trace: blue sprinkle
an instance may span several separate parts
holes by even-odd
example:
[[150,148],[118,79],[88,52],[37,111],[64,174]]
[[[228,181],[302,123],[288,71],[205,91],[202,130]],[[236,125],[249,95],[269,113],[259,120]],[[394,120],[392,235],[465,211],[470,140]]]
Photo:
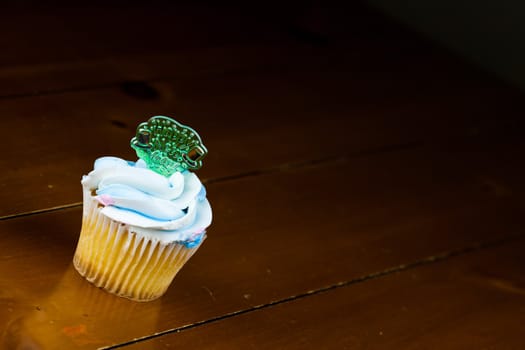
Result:
[[206,195],[207,193],[205,188],[204,185],[202,185],[200,190],[198,194],[197,195],[197,200],[200,201],[204,200],[206,197]]
[[190,241],[185,241],[181,243],[187,248],[192,248],[198,246],[201,242],[204,236],[204,232],[205,234],[204,230],[203,232]]

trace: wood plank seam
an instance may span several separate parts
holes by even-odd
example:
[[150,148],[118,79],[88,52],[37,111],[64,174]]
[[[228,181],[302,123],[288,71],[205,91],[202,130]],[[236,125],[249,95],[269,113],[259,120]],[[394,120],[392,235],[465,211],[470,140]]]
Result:
[[362,157],[383,154],[411,149],[415,149],[423,146],[423,142],[412,142],[400,143],[368,148],[347,153],[347,154],[339,156],[332,156],[298,162],[286,163],[264,169],[249,171],[238,174],[210,179],[203,181],[208,184],[220,182],[232,181],[243,178],[256,176],[287,171],[287,170],[309,168],[344,162],[348,161],[348,160]]
[[78,207],[82,205],[82,202],[77,202],[73,203],[57,206],[35,210],[31,211],[8,215],[2,216],[0,217],[0,221],[1,221],[29,216],[57,211],[67,209]]
[[[234,68],[212,71],[197,72],[190,75],[186,74],[167,76],[150,77],[146,79],[141,79],[140,82],[148,83],[169,82],[184,79],[190,77],[194,79],[203,76],[210,78],[225,75],[230,75],[235,76],[253,72],[256,67],[259,71],[262,68],[268,71],[286,68],[287,70],[295,68],[301,67],[301,64],[284,62],[270,62],[272,63],[260,64],[255,64],[249,67]],[[34,91],[30,92],[9,94],[0,95],[0,100],[9,100],[23,98],[46,96],[97,90],[102,89],[118,87],[128,80],[113,81],[115,82],[87,85],[75,87]]]
[[217,322],[245,314],[291,302],[340,288],[348,287],[355,284],[362,283],[380,278],[396,273],[403,272],[423,266],[439,263],[457,257],[462,256],[483,250],[498,247],[525,238],[525,233],[521,232],[517,233],[513,233],[501,238],[472,244],[459,248],[429,256],[423,258],[412,262],[391,267],[349,280],[343,281],[278,300],[248,308],[239,310],[190,324],[138,338],[125,342],[100,348],[106,350],[121,348],[165,335],[169,334],[178,333],[204,325]]
[[[401,151],[411,149],[415,149],[424,145],[420,142],[410,142],[406,143],[394,144],[369,148],[345,154],[347,155],[326,157],[298,162],[280,164],[275,166],[263,169],[250,171],[232,175],[207,179],[203,179],[202,183],[207,185],[210,184],[231,181],[251,177],[299,169],[306,169],[316,167],[321,167],[327,165],[348,161],[348,160],[367,156],[371,156]],[[57,206],[14,214],[0,216],[0,221],[58,211],[82,206],[82,202],[76,202]]]
[[91,85],[87,85],[80,87],[57,89],[42,90],[24,93],[6,94],[0,96],[0,100],[9,100],[22,98],[37,97],[53,95],[57,95],[65,93],[80,92],[108,88],[114,87],[119,85],[119,82],[112,83],[99,84]]

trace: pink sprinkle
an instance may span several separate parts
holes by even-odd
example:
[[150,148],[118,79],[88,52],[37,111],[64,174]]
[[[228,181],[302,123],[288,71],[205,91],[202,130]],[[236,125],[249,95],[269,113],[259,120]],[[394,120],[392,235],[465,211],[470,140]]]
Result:
[[191,239],[193,239],[197,237],[198,236],[203,233],[204,229],[199,229],[191,235]]
[[110,206],[114,204],[115,204],[115,202],[112,197],[106,194],[103,194],[98,196],[95,198],[99,201],[98,202],[105,206]]

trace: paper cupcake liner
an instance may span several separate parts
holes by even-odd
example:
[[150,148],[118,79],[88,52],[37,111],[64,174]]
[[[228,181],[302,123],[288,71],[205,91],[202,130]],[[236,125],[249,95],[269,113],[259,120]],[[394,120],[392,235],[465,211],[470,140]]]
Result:
[[88,193],[89,199],[84,201],[84,212],[81,232],[73,262],[77,271],[89,281],[111,293],[137,301],[147,301],[155,299],[163,295],[171,283],[176,274],[195,252],[200,245],[192,248],[188,248],[182,244],[174,242],[170,243],[163,243],[131,231],[129,225],[117,222],[101,214],[101,205]]

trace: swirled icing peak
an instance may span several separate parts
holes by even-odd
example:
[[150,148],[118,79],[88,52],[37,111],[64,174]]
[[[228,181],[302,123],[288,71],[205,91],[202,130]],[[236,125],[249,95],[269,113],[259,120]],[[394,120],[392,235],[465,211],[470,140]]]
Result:
[[210,206],[206,198],[206,190],[196,175],[189,171],[177,172],[168,177],[163,176],[148,169],[144,161],[130,162],[114,157],[103,157],[96,160],[93,170],[81,180],[87,194],[94,191],[95,198],[103,207],[101,213],[114,220],[132,226],[133,231],[153,236],[164,241],[177,241],[182,242],[188,246],[202,239],[206,228],[211,224],[212,215]]

